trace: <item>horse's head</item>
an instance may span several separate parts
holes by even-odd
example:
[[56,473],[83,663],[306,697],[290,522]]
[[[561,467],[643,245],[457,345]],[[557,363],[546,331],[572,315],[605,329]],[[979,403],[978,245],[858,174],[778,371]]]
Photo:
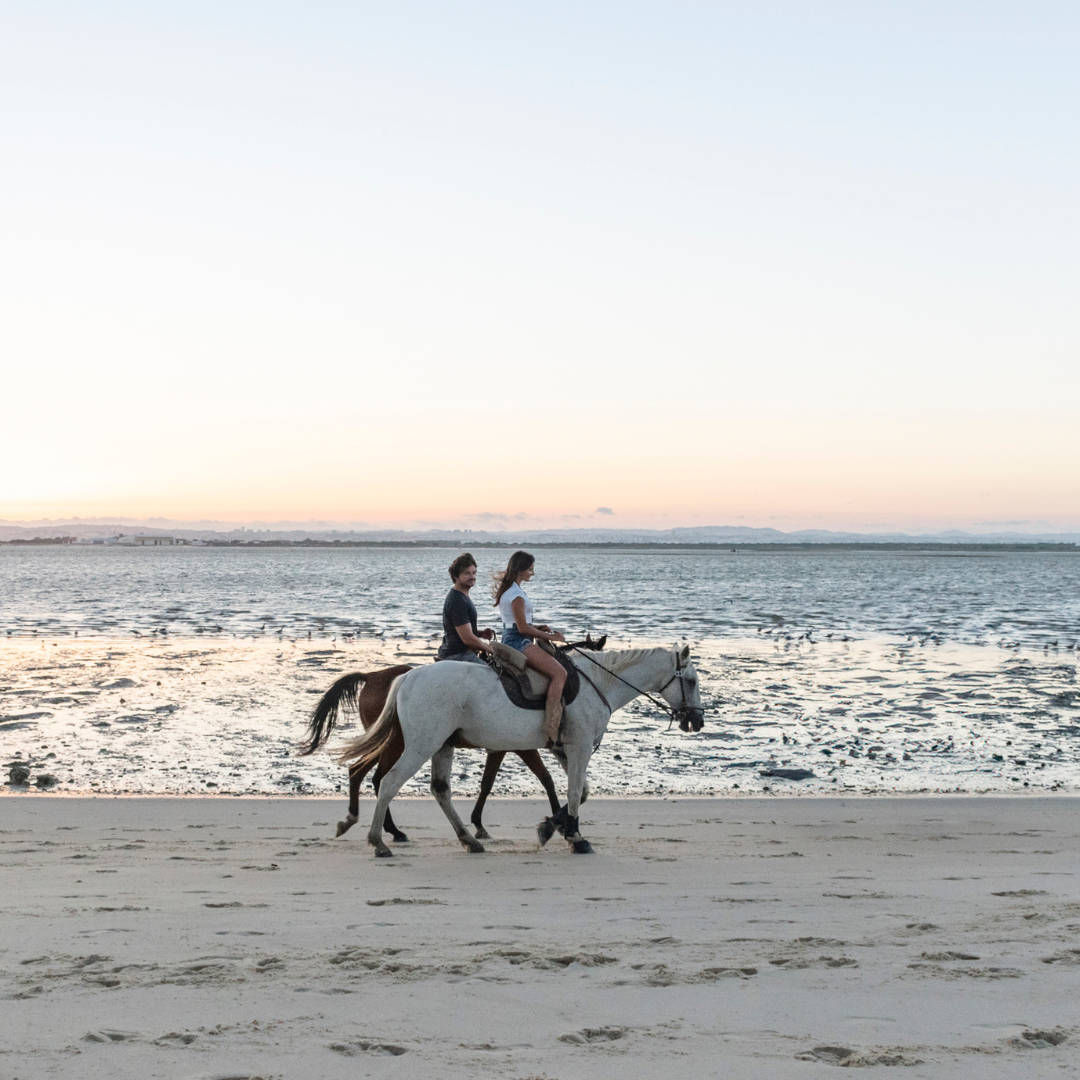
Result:
[[672,653],[673,674],[661,691],[661,695],[673,709],[674,716],[683,732],[700,731],[704,723],[704,710],[701,700],[698,674],[690,660],[690,646],[675,646]]

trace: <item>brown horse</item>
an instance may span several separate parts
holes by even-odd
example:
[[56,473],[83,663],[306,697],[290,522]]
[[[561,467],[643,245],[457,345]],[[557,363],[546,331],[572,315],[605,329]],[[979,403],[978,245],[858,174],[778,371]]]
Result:
[[[332,685],[314,709],[299,755],[308,756],[325,743],[333,731],[340,707],[344,706],[358,713],[366,731],[381,715],[393,680],[411,670],[411,665],[399,665],[367,673],[353,673],[342,677]],[[357,822],[360,785],[372,764],[376,765],[372,783],[377,796],[383,777],[399,758],[405,746],[398,732],[375,761],[366,765],[355,763],[349,766],[349,804],[347,817],[338,823],[336,836],[340,837]],[[482,812],[506,752],[488,753],[479,796],[471,816],[477,839],[491,839],[482,823]],[[553,814],[557,814],[560,806],[554,783],[537,750],[524,750],[515,752],[540,781],[547,793]],[[388,808],[383,825],[397,843],[407,841],[407,835],[395,826]]]

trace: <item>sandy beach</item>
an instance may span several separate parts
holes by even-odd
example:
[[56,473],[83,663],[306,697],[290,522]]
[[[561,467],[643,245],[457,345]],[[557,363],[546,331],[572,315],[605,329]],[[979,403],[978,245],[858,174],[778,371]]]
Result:
[[395,814],[411,838],[390,861],[372,859],[361,828],[334,840],[342,799],[146,798],[9,796],[0,801],[3,933],[0,937],[0,1072],[6,1077],[497,1077],[554,1080],[681,1074],[688,1077],[807,1077],[834,1066],[902,1067],[909,1077],[1055,1077],[1080,1073],[1075,1044],[1080,1037],[1080,834],[1075,797],[592,800],[581,821],[598,854],[572,858],[560,840],[539,850],[534,830],[544,808],[530,799],[497,799],[489,803],[487,854],[463,854],[431,800],[401,800]]

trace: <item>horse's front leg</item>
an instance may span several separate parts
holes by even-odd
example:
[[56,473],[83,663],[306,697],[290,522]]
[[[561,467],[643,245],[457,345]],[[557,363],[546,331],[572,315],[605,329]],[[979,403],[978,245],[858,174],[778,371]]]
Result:
[[450,785],[454,748],[451,743],[447,743],[431,757],[431,789],[433,794],[455,831],[461,843],[469,853],[483,853],[485,849],[479,842],[470,835],[453,807],[450,792]]
[[557,791],[550,773],[546,768],[538,750],[533,750],[518,751],[518,755],[541,783],[548,797],[553,814],[557,814],[560,809]]
[[477,839],[490,839],[490,836],[484,828],[482,822],[482,812],[493,785],[505,756],[506,751],[488,752],[479,795],[471,815],[471,821],[475,829]]
[[567,756],[568,788],[568,801],[566,811],[566,821],[562,831],[574,854],[585,854],[594,853],[591,844],[580,835],[578,816],[585,784],[586,772],[591,755],[590,747],[569,747]]
[[537,831],[541,845],[547,844],[556,831],[561,832],[570,843],[573,851],[580,854],[592,853],[592,846],[580,836],[578,817],[579,809],[587,791],[585,775],[591,754],[587,751],[571,747],[567,749],[565,765],[568,777],[568,803],[540,824]]

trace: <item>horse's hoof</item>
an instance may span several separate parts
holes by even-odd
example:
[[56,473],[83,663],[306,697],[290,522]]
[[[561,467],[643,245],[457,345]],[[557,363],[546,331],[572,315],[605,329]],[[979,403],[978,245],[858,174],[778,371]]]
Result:
[[397,832],[399,833],[393,834],[393,839],[395,843],[403,843],[408,842],[408,838],[406,834],[402,832]]
[[462,843],[468,853],[473,854],[484,853],[485,849],[481,843],[466,836],[462,838]]
[[340,837],[345,833],[356,823],[356,819],[350,820],[346,819],[337,823],[336,837]]
[[385,844],[381,844],[375,849],[375,858],[389,858],[393,856],[392,852]]
[[579,839],[572,842],[572,852],[576,854],[593,854],[594,850],[589,842],[584,839]]
[[556,827],[551,817],[547,817],[537,828],[537,832],[540,845],[543,846],[550,840],[556,831]]
[[475,835],[478,840],[490,840],[491,836],[481,824],[476,827]]

